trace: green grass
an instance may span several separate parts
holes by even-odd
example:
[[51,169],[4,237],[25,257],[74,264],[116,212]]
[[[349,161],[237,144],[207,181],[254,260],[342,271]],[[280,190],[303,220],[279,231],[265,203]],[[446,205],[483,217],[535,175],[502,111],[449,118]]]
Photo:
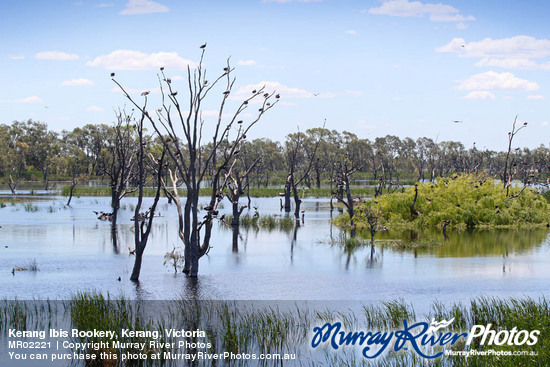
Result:
[[[0,300],[0,331],[4,336],[11,327],[20,330],[44,330],[59,324],[58,318],[68,321],[70,325],[61,325],[65,329],[120,331],[124,329],[160,332],[162,342],[176,341],[164,335],[164,328],[180,330],[203,330],[207,336],[190,341],[210,342],[210,348],[178,349],[177,353],[195,353],[200,351],[211,353],[297,353],[297,360],[304,365],[319,366],[392,366],[415,365],[442,366],[502,366],[506,367],[550,365],[550,304],[547,299],[477,297],[466,303],[444,304],[440,302],[432,302],[432,312],[424,316],[417,316],[412,306],[403,299],[364,305],[362,313],[327,307],[317,310],[304,304],[284,308],[271,304],[230,301],[203,301],[184,299],[145,302],[131,301],[121,296],[113,297],[92,292],[76,294],[67,302]],[[402,328],[404,319],[410,324],[416,321],[430,322],[431,318],[438,320],[455,318],[449,329],[458,333],[471,331],[472,326],[492,324],[492,330],[539,330],[538,343],[532,346],[489,345],[481,346],[475,343],[469,347],[460,341],[454,345],[444,347],[462,351],[471,347],[481,350],[525,351],[539,353],[535,356],[471,356],[467,358],[458,356],[445,356],[432,360],[423,359],[410,349],[397,352],[391,351],[373,360],[362,359],[354,348],[348,347],[334,351],[329,348],[317,349],[320,353],[312,354],[310,347],[312,327],[339,321],[347,331],[388,331]],[[150,359],[152,353],[176,350],[164,348],[158,350],[118,349],[110,348],[109,352],[119,355],[125,352],[141,352],[149,355],[149,359],[136,364],[146,366],[175,366],[178,362]],[[149,339],[138,337],[128,339],[119,335],[119,341],[143,342]],[[72,341],[87,342],[107,341],[101,338],[77,338]],[[233,361],[235,366],[255,365],[240,361]],[[271,361],[268,366],[281,365],[280,361]],[[98,354],[103,350],[87,350],[88,353]],[[119,362],[110,366],[125,366],[129,364]],[[204,360],[205,365],[215,365]]]
[[[247,229],[256,229],[254,230],[264,229],[270,231],[276,230],[280,230],[285,232],[289,232],[293,229],[296,222],[295,218],[292,216],[266,215],[256,215],[244,214],[240,216],[239,224],[242,228]],[[233,215],[226,215],[225,219],[225,223],[230,224],[233,218]]]
[[[403,193],[386,194],[375,199],[374,204],[382,213],[379,223],[393,229],[402,228],[416,229],[431,228],[441,228],[445,222],[449,222],[448,228],[466,229],[517,228],[525,228],[544,227],[550,224],[550,203],[539,193],[529,187],[519,194],[520,187],[512,188],[508,197],[500,184],[491,179],[470,175],[461,175],[450,178],[439,178],[436,183],[418,183],[418,195],[414,209],[418,214],[410,213],[415,193],[414,187],[407,188]],[[357,208],[355,219],[359,230],[368,228],[367,221],[363,210],[366,204]],[[349,226],[347,213],[337,218],[336,223],[341,226]]]

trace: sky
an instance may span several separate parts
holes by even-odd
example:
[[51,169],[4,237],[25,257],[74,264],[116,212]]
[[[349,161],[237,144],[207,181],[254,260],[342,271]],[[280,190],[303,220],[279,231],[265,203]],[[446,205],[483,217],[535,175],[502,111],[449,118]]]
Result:
[[[150,109],[159,106],[158,68],[164,67],[175,88],[184,91],[187,68],[196,65],[201,55],[200,45],[206,43],[204,67],[212,78],[220,74],[229,61],[237,78],[231,98],[235,103],[260,85],[280,94],[280,102],[266,113],[250,135],[284,141],[287,134],[325,125],[327,129],[350,132],[371,140],[387,134],[414,138],[427,137],[437,141],[460,141],[467,148],[502,150],[507,149],[507,135],[515,118],[529,125],[515,137],[514,145],[533,148],[550,143],[550,26],[548,22],[550,3],[546,1],[472,0],[415,1],[405,0],[86,0],[78,1],[2,0],[0,4],[0,82],[0,123],[7,124],[30,119],[47,123],[55,131],[68,130],[88,124],[113,123],[116,110],[130,108],[128,102],[110,78],[110,72],[140,102],[141,92],[150,91]],[[206,132],[214,122],[207,118],[214,113],[223,95],[213,93],[205,106]]]

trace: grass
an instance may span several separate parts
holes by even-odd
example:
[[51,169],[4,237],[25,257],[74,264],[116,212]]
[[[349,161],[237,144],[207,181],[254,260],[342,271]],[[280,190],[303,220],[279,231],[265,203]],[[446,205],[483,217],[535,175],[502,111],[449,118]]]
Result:
[[[415,187],[408,188],[402,193],[387,194],[376,198],[373,204],[380,209],[381,216],[379,223],[393,229],[404,228],[414,229],[441,228],[448,221],[448,228],[465,229],[530,228],[550,226],[550,204],[543,195],[529,188],[520,193],[520,187],[514,187],[508,196],[499,183],[491,179],[473,175],[456,175],[450,178],[440,178],[434,183],[417,183],[418,194],[413,211],[412,206],[415,195]],[[362,208],[367,204],[363,204],[357,208],[355,220],[359,229],[368,228],[367,219]],[[348,215],[344,214],[336,219],[336,223],[341,226],[349,226]]]
[[[247,229],[253,229],[257,230],[262,229],[269,230],[267,231],[279,230],[287,232],[293,230],[295,223],[295,218],[291,216],[265,215],[256,215],[244,214],[240,216],[239,224],[242,228]],[[234,216],[230,215],[226,215],[224,222],[230,224]]]
[[[77,294],[64,302],[0,300],[0,333],[5,336],[8,329],[29,330],[46,330],[59,323],[58,317],[71,324],[60,326],[65,329],[116,331],[119,341],[146,342],[151,338],[143,337],[126,338],[120,335],[120,329],[159,332],[159,342],[177,341],[164,333],[164,329],[203,330],[206,336],[187,340],[211,345],[189,349],[185,345],[176,353],[195,353],[199,352],[218,353],[296,353],[298,362],[313,366],[391,366],[414,365],[445,366],[511,366],[550,365],[550,304],[547,299],[478,297],[464,304],[445,304],[434,301],[431,312],[423,317],[417,316],[412,305],[401,299],[363,306],[362,313],[324,307],[318,311],[305,304],[286,307],[258,302],[180,300],[140,302],[93,292]],[[492,330],[540,330],[537,344],[517,346],[503,345],[480,346],[476,341],[470,347],[460,342],[446,348],[462,351],[472,347],[478,350],[525,351],[539,353],[535,356],[471,356],[467,358],[460,356],[443,356],[434,360],[423,359],[410,349],[399,352],[389,352],[373,360],[362,359],[356,349],[350,346],[336,350],[321,347],[316,354],[310,348],[313,327],[340,321],[346,331],[388,331],[403,328],[403,320],[429,322],[433,316],[437,321],[455,319],[449,328],[454,332],[467,332],[475,325],[492,324]],[[128,352],[148,354],[148,359],[136,365],[165,366],[179,365],[177,361],[151,359],[152,353],[177,352],[169,348],[139,350],[134,346],[128,348],[90,349],[85,352],[99,354],[102,350],[119,355]],[[73,341],[100,342],[108,339],[76,337]],[[102,365],[122,366],[129,365],[118,361],[106,363]],[[255,365],[236,360],[231,363],[236,366]],[[264,365],[281,365],[281,361],[268,361]],[[217,365],[212,362],[204,361],[204,365]]]

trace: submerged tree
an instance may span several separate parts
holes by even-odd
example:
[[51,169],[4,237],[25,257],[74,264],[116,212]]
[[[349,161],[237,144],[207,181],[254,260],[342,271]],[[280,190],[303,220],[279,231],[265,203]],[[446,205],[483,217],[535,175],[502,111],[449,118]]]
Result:
[[[160,196],[161,191],[162,171],[165,154],[163,149],[160,158],[150,157],[146,154],[145,147],[146,144],[143,135],[143,124],[145,116],[143,114],[137,126],[138,142],[138,150],[136,154],[138,199],[134,212],[134,230],[135,260],[134,265],[130,279],[136,282],[139,278],[141,269],[143,254],[145,250],[152,227],[156,209]],[[155,177],[156,192],[153,203],[146,211],[142,213],[141,209],[143,201],[143,190],[147,176],[146,173],[146,161],[150,161]],[[147,107],[147,102],[144,103],[143,110]]]
[[[177,207],[179,236],[184,245],[184,264],[183,271],[192,277],[198,276],[200,258],[209,251],[213,221],[218,215],[217,207],[222,198],[220,191],[220,179],[239,153],[238,147],[246,138],[247,133],[276,102],[279,96],[266,92],[264,87],[252,90],[247,98],[239,103],[227,119],[228,99],[233,90],[235,79],[232,75],[234,69],[230,66],[229,59],[221,74],[211,82],[206,77],[206,71],[203,64],[205,48],[203,46],[200,61],[193,70],[189,65],[187,71],[186,96],[187,103],[182,103],[172,82],[161,67],[159,78],[162,101],[154,116],[143,107],[139,106],[123,87],[115,81],[125,95],[141,113],[144,119],[149,121],[158,135],[163,137],[162,141],[168,155],[176,168],[169,170],[171,190],[167,190]],[[203,130],[205,123],[203,119],[203,105],[206,97],[218,91],[221,97],[211,139],[211,146],[208,154],[202,154],[204,141]],[[207,213],[200,219],[199,197],[201,185],[207,181],[211,182],[209,203],[204,209]],[[256,113],[245,117],[244,111],[249,111],[252,104],[259,100],[259,107]],[[186,190],[185,201],[180,200],[178,188],[182,183]]]
[[130,192],[135,191],[135,188],[130,188],[130,184],[135,176],[135,166],[138,148],[136,142],[135,134],[136,126],[132,124],[132,116],[127,114],[123,111],[117,112],[117,121],[112,129],[112,140],[107,148],[103,150],[104,160],[104,164],[103,173],[109,177],[109,183],[111,190],[111,204],[113,212],[110,218],[114,229],[117,222],[118,211],[120,208],[120,201]]

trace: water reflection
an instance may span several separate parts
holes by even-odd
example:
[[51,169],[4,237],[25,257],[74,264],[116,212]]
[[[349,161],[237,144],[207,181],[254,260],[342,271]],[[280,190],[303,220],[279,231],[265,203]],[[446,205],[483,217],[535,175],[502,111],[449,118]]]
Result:
[[[460,300],[479,294],[510,296],[530,295],[537,297],[548,292],[547,280],[550,276],[550,251],[546,231],[485,231],[463,232],[448,231],[446,240],[441,232],[377,232],[374,247],[369,244],[349,250],[333,243],[343,234],[330,221],[339,211],[331,211],[329,199],[303,199],[304,217],[285,230],[241,226],[238,230],[216,223],[213,233],[210,253],[201,259],[198,279],[189,278],[164,265],[164,255],[182,244],[177,234],[177,211],[163,199],[159,206],[162,216],[155,219],[152,233],[144,255],[140,283],[131,283],[129,279],[134,260],[126,248],[133,246],[132,198],[124,199],[116,231],[112,231],[109,223],[98,221],[93,211],[109,211],[109,198],[75,198],[70,207],[64,207],[65,198],[51,198],[34,202],[28,211],[21,202],[0,209],[1,240],[0,266],[9,276],[0,281],[0,297],[27,299],[65,298],[79,290],[97,290],[139,299],[173,299],[181,296],[214,299],[294,299],[378,301],[404,296],[412,302],[423,302],[436,297],[447,301]],[[280,215],[278,198],[252,199],[262,215]],[[40,269],[36,272],[7,272],[35,258]],[[387,243],[396,240],[417,246],[395,247]],[[220,214],[229,213],[231,208],[224,208]]]

